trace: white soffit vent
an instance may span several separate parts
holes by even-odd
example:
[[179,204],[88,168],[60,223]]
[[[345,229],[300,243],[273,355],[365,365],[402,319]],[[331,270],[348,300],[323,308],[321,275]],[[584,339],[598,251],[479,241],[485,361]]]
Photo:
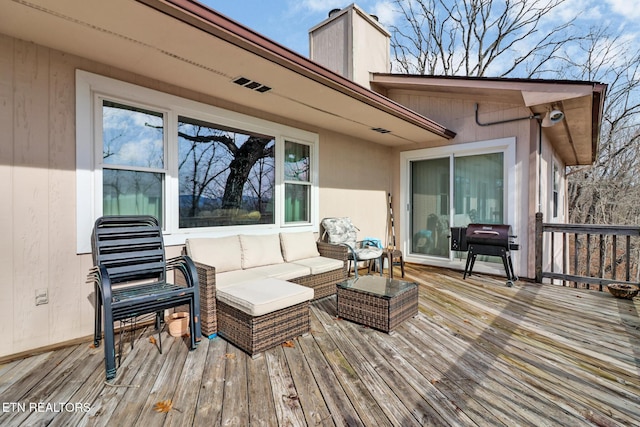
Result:
[[272,88],[256,81],[254,81],[245,77],[238,77],[231,81],[234,83],[249,89],[254,90],[258,92],[263,93],[270,91]]

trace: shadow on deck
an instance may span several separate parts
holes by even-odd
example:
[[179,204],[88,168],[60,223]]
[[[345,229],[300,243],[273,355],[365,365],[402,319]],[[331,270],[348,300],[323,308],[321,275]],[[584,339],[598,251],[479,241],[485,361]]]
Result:
[[[619,300],[606,293],[519,281],[513,288],[504,287],[504,279],[475,275],[463,281],[461,272],[411,265],[407,277],[420,285],[419,315],[387,334],[336,318],[335,296],[312,304],[311,333],[253,359],[221,339],[203,340],[193,353],[181,339],[164,336],[162,356],[149,340],[154,331],[141,329],[135,347],[126,354],[113,384],[104,383],[103,348],[93,349],[88,343],[53,351],[0,366],[0,424],[5,425],[287,425],[396,426],[425,425],[503,426],[528,425],[640,425],[640,339],[639,300]],[[155,412],[156,403],[168,401],[167,412]]]

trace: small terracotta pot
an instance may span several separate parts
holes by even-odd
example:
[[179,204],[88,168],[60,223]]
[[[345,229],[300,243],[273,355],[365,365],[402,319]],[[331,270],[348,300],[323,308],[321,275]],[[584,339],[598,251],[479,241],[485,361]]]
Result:
[[177,312],[171,314],[168,321],[169,331],[170,335],[174,337],[180,337],[186,334],[188,330],[189,326],[189,313],[185,312]]

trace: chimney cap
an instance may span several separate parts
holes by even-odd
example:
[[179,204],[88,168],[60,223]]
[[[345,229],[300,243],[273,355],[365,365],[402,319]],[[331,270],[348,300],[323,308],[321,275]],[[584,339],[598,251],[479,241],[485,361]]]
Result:
[[333,17],[336,13],[340,12],[343,9],[337,8],[336,8],[329,11],[328,16],[329,18]]

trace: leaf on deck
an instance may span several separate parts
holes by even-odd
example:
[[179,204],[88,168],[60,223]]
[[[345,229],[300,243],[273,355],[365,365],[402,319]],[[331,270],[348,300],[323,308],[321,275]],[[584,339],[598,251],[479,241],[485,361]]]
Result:
[[281,345],[284,347],[293,348],[295,347],[295,343],[291,340],[285,342]]
[[166,400],[157,402],[154,406],[154,410],[157,412],[162,413],[168,413],[172,408],[172,401],[170,399]]

